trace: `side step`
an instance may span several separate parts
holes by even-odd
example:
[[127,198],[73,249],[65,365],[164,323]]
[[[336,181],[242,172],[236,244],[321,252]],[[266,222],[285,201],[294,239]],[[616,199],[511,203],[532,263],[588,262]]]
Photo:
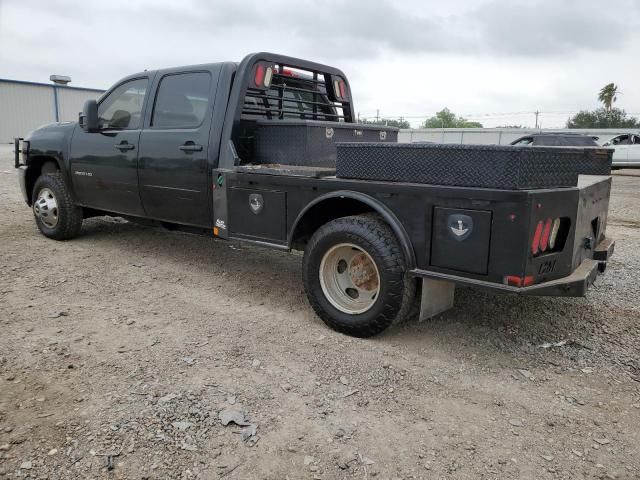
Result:
[[422,289],[420,310],[419,319],[421,321],[431,318],[453,307],[454,301],[455,285],[453,282],[427,278],[422,278]]

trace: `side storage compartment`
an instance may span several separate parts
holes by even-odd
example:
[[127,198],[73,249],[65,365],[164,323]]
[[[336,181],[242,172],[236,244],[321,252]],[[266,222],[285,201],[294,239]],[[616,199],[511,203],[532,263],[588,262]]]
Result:
[[432,232],[431,265],[437,267],[478,274],[487,274],[491,232],[492,211],[434,207],[433,215]]
[[230,222],[230,233],[237,236],[250,237],[255,240],[274,241],[283,242],[286,238],[286,192],[232,187],[229,190],[229,199],[228,206]]

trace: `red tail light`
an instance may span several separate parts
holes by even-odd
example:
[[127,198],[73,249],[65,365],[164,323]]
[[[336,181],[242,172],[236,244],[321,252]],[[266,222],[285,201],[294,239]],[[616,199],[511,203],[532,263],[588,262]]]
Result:
[[341,77],[332,77],[332,81],[334,96],[335,94],[336,99],[341,100],[346,100],[348,96],[348,92],[347,88],[346,83]]
[[547,250],[549,243],[548,243],[551,231],[552,224],[552,220],[551,219],[547,219],[545,223],[540,243],[540,249],[543,251]]
[[539,221],[536,226],[532,241],[531,248],[532,254],[535,255],[546,253],[560,249],[564,243],[563,239],[566,237],[566,232],[567,228],[565,226],[565,235],[563,236],[561,229],[564,220],[561,218],[548,218]]
[[263,64],[259,63],[256,66],[254,81],[256,86],[262,87],[264,79],[265,72],[265,68]]
[[536,228],[532,242],[531,247],[532,254],[535,255],[537,254],[540,248],[540,243],[542,235],[543,229],[543,222],[539,221],[536,227]]

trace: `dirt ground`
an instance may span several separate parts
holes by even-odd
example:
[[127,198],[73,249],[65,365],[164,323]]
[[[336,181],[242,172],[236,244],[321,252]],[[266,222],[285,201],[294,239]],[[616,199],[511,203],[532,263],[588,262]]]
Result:
[[[50,241],[38,233],[29,208],[22,202],[8,147],[0,157],[0,478],[226,479],[417,479],[424,478],[495,479],[640,478],[640,172],[616,171],[608,231],[618,244],[607,271],[585,298],[521,298],[458,288],[454,309],[427,322],[410,321],[368,341],[355,339],[330,331],[310,310],[301,285],[301,256],[153,229],[106,217],[86,220],[80,238],[67,242]],[[244,413],[249,426],[224,425],[220,419]]]

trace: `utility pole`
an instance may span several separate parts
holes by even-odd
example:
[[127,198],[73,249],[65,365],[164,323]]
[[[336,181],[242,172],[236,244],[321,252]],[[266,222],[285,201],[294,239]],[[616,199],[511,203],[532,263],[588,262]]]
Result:
[[539,127],[538,119],[540,112],[538,111],[536,111],[534,112],[535,116],[535,128],[538,129]]
[[377,109],[376,112],[376,122],[380,121],[379,120],[379,109]]
[[358,112],[357,115],[357,120],[359,124],[360,122],[360,112]]

